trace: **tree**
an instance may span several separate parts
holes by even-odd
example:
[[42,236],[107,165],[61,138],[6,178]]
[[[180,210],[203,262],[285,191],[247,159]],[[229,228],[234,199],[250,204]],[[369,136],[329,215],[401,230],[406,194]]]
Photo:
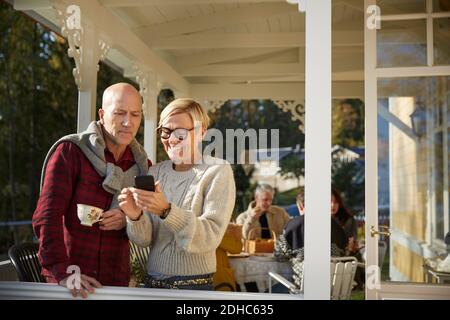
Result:
[[301,177],[304,177],[305,172],[304,163],[304,159],[299,159],[298,155],[294,153],[292,153],[280,160],[280,168],[279,172],[283,178],[296,178],[298,182],[298,185],[300,185],[300,181]]
[[364,145],[364,105],[362,101],[358,99],[348,99],[339,101],[334,105],[332,115],[332,144],[338,144],[345,147],[356,147]]
[[237,197],[233,215],[235,217],[240,213],[244,211],[248,208],[249,203],[252,201],[254,192],[256,185],[251,183],[251,178],[254,171],[254,166],[249,167],[250,170],[245,170],[242,164],[236,164],[232,166],[233,170],[236,184],[236,191]]
[[332,185],[340,192],[346,207],[354,214],[360,213],[364,207],[364,187],[365,183],[364,176],[364,164],[358,160],[350,162],[344,161],[337,159],[333,159],[332,166]]

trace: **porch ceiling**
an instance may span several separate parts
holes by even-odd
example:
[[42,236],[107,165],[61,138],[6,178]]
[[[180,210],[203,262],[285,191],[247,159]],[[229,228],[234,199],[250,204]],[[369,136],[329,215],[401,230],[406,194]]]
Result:
[[[62,1],[38,0],[13,0],[15,8],[42,18],[41,22],[58,26],[59,22],[55,10],[50,6],[55,2],[80,5],[82,19],[91,19],[100,30],[100,35],[112,46],[107,59],[121,68],[126,76],[134,77],[133,64],[137,62],[156,72],[162,81],[164,87],[170,87],[182,95],[190,95],[198,99],[212,99],[211,93],[223,91],[220,95],[229,94],[229,98],[243,98],[243,93],[249,91],[253,98],[302,98],[304,89],[305,51],[305,14],[299,13],[296,5],[290,5],[284,0],[100,0]],[[363,97],[363,68],[364,64],[363,35],[363,0],[333,0],[333,95],[337,97]]]

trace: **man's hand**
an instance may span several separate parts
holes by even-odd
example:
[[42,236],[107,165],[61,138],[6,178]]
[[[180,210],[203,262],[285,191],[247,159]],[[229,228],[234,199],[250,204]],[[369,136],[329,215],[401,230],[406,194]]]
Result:
[[250,217],[251,215],[252,220],[258,220],[264,212],[263,211],[259,206],[254,207],[251,211],[250,214]]
[[102,214],[103,220],[99,222],[100,228],[102,230],[108,231],[111,230],[119,230],[123,229],[126,225],[126,217],[122,210],[121,210],[117,208],[107,211]]
[[[71,292],[73,297],[77,297],[77,295],[79,292],[82,298],[87,298],[89,293],[90,294],[94,293],[94,288],[101,288],[102,286],[96,279],[83,274],[80,275],[81,278],[80,281],[80,288],[75,288],[69,289]],[[59,282],[59,285],[67,288],[67,281],[70,276]]]

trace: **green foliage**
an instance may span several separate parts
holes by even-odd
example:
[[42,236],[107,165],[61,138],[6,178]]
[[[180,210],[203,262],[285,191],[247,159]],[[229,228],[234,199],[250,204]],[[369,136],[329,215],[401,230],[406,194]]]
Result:
[[301,191],[303,191],[303,187],[297,187],[284,192],[276,193],[274,199],[273,198],[273,203],[280,206],[286,206],[294,204],[296,200],[295,201],[297,194]]
[[345,205],[354,215],[362,211],[364,207],[364,166],[363,166],[357,162],[348,162],[337,160],[332,161],[332,183],[335,188],[339,190],[343,199]]
[[[304,134],[298,128],[300,122],[291,120],[291,114],[282,111],[270,100],[228,100],[222,107],[213,112],[209,113],[212,122],[210,127],[218,129],[225,135],[225,129],[241,129],[246,130],[251,128],[256,130],[263,129],[279,129],[279,147],[286,147],[294,146],[298,144],[304,146]],[[270,146],[270,138],[268,143]]]
[[145,275],[146,277],[147,272],[146,270],[142,268],[137,258],[136,259],[132,259],[130,263],[130,267],[131,271],[130,270],[131,275],[131,279],[135,281],[136,284],[140,284],[144,283]]
[[[347,99],[338,102],[333,108],[332,117],[333,122],[332,129],[332,144],[341,146],[347,148],[364,146],[364,103],[358,99]],[[341,161],[337,159],[333,159],[332,166],[332,183],[341,193],[345,205],[355,214],[361,212],[364,207],[364,165],[360,162],[349,162]]]
[[254,195],[254,191],[256,187],[256,184],[252,184],[250,180],[254,170],[252,165],[246,173],[242,164],[236,164],[232,166],[233,170],[236,184],[236,189],[237,197],[235,207],[234,206],[233,218],[237,217],[243,211],[247,210],[248,206],[252,200]]
[[280,162],[280,168],[279,172],[283,178],[296,178],[300,183],[300,178],[304,176],[305,172],[304,161],[303,159],[299,159],[297,155],[293,153],[291,153],[291,154],[283,158]]
[[338,102],[334,105],[332,113],[332,141],[333,145],[338,144],[347,147],[356,147],[364,145],[364,103],[358,99],[347,99]]

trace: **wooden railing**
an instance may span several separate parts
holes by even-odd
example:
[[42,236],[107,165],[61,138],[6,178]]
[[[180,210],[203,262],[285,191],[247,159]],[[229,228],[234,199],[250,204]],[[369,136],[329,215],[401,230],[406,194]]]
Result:
[[[105,287],[95,290],[94,294],[89,295],[88,299],[93,300],[184,300],[188,299],[201,300],[296,300],[302,300],[303,296],[298,295],[280,294],[250,293],[186,290],[155,289],[141,288],[115,287]],[[37,283],[15,282],[0,282],[0,300],[9,299],[82,299],[80,298],[73,298],[68,289],[54,284]]]

